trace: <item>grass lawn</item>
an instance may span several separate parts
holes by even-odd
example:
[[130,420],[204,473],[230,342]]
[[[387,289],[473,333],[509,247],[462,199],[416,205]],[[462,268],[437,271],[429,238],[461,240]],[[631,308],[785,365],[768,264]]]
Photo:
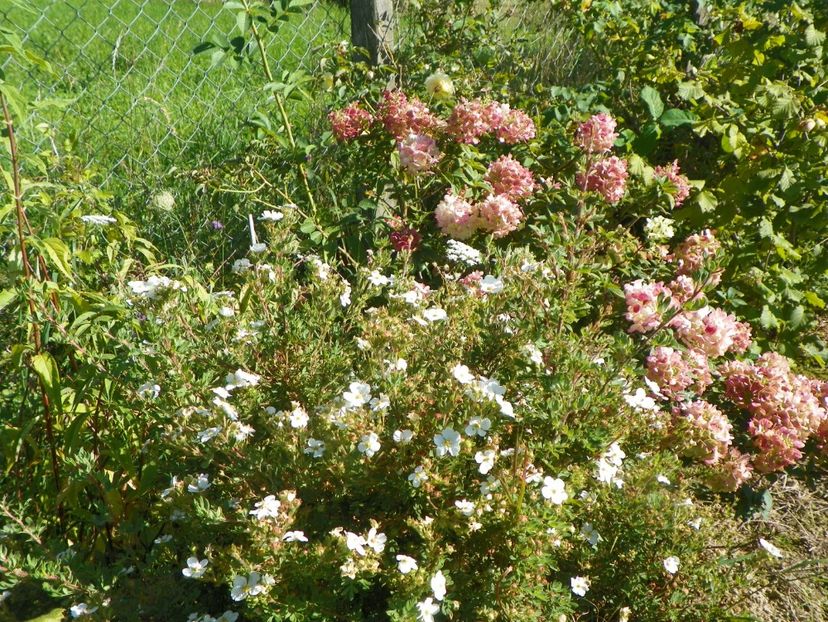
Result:
[[[55,143],[60,150],[68,138],[76,152],[103,172],[114,171],[112,178],[132,186],[148,183],[173,167],[188,167],[219,160],[237,152],[244,143],[239,128],[260,95],[261,77],[247,69],[233,71],[224,65],[209,70],[209,55],[194,57],[190,51],[211,32],[232,33],[235,17],[217,1],[162,0],[29,0],[30,11],[9,10],[7,15],[28,39],[28,46],[51,62],[57,75],[50,76],[40,72],[30,75],[15,67],[7,68],[8,78],[29,94],[44,98],[71,98],[67,108],[38,111],[38,122],[46,121],[55,130]],[[321,48],[347,37],[347,13],[333,2],[319,1],[307,15],[294,17],[270,46],[274,71],[312,64]],[[43,137],[31,133],[28,138],[46,147]]]

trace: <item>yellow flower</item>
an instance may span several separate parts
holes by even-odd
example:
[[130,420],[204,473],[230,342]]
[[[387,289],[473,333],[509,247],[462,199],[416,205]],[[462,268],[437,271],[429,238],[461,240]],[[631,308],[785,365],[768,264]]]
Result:
[[436,71],[429,76],[425,81],[425,87],[429,95],[437,99],[447,99],[452,97],[454,93],[454,86],[449,76],[441,71]]

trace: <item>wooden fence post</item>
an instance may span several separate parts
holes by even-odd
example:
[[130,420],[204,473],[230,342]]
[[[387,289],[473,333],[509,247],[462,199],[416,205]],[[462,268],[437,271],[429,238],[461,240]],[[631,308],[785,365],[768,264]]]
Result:
[[384,62],[387,58],[386,50],[392,49],[394,42],[394,0],[350,0],[351,16],[351,41],[354,46],[367,49],[370,63],[375,65]]

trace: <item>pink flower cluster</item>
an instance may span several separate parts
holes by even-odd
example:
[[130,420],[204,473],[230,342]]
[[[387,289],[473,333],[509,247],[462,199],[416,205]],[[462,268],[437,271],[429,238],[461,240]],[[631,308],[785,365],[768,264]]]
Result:
[[669,327],[674,328],[680,340],[688,347],[700,351],[712,358],[721,357],[729,351],[744,353],[751,344],[751,330],[749,325],[738,321],[735,316],[717,308],[706,306],[700,309],[683,312],[672,319]]
[[427,135],[411,133],[404,139],[398,142],[398,150],[401,164],[408,172],[413,174],[427,172],[439,161],[442,155],[434,139]]
[[576,180],[580,188],[585,191],[598,191],[608,203],[613,204],[618,203],[624,195],[628,176],[626,161],[615,156],[610,157],[590,163],[586,172],[577,174]]
[[697,395],[701,395],[712,382],[707,356],[702,353],[693,350],[683,351],[666,346],[658,346],[653,348],[646,361],[647,371],[647,377],[656,384],[664,395],[677,399],[682,399],[683,395],[688,389]]
[[661,324],[664,310],[672,304],[672,295],[669,289],[661,282],[647,283],[640,279],[624,285],[625,297],[627,309],[626,318],[631,324],[629,331],[643,333],[649,332],[658,328]]
[[690,236],[676,248],[672,256],[674,262],[677,266],[677,272],[681,275],[691,274],[702,268],[708,260],[714,257],[721,250],[721,245],[711,230],[706,229],[700,233]]
[[445,235],[460,240],[466,240],[473,235],[477,227],[477,211],[473,205],[460,196],[456,195],[449,191],[435,209],[435,216],[438,226]]
[[599,113],[594,115],[587,121],[579,124],[575,134],[576,143],[585,153],[601,153],[610,151],[614,143],[618,137],[616,130],[616,121],[611,115],[604,113]]
[[503,237],[518,228],[523,218],[523,213],[518,205],[511,200],[505,195],[489,195],[482,201],[474,205],[462,198],[455,195],[450,190],[438,205],[435,211],[435,216],[438,226],[445,235],[460,240],[466,240],[479,230],[491,233],[497,238]]
[[708,478],[708,484],[713,490],[721,492],[735,492],[740,486],[751,478],[753,474],[753,470],[750,461],[750,456],[741,452],[734,447],[730,447],[728,452],[718,462],[712,470]]
[[432,114],[424,103],[416,98],[409,99],[401,90],[386,91],[383,94],[383,99],[379,106],[378,117],[387,131],[399,140],[404,140],[410,133],[421,134],[431,134],[440,130],[445,125],[442,121]]
[[735,361],[725,364],[720,371],[725,379],[725,394],[733,403],[749,412],[752,417],[748,424],[748,430],[759,453],[754,459],[754,464],[759,471],[768,472],[782,469],[798,461],[802,456],[801,450],[810,436],[815,435],[823,441],[828,419],[828,412],[826,408],[824,383],[793,373],[788,360],[779,354],[767,352],[754,363],[743,361]]
[[672,443],[682,455],[700,460],[709,465],[717,463],[726,453],[733,440],[732,433],[732,425],[726,416],[715,406],[703,400],[697,400],[682,405],[674,410],[673,429],[671,436]]
[[477,212],[477,226],[481,229],[492,233],[495,238],[503,237],[517,229],[523,218],[523,214],[519,206],[504,195],[490,195],[476,206]]
[[337,140],[341,142],[348,142],[356,138],[369,129],[373,121],[371,113],[361,107],[359,103],[354,102],[342,109],[329,113],[328,117],[332,127],[333,132]]
[[401,226],[390,233],[389,238],[391,244],[397,252],[410,251],[416,250],[422,240],[422,236],[417,230],[407,226]]
[[677,209],[687,199],[690,193],[690,188],[689,179],[680,173],[678,159],[666,166],[656,166],[654,170],[655,177],[665,179],[673,186],[673,190],[672,194],[674,205]]
[[501,157],[489,166],[485,179],[492,187],[496,195],[503,195],[515,201],[529,196],[534,192],[536,185],[534,178],[530,170],[524,167],[509,154]]
[[458,143],[477,144],[482,136],[488,133],[494,133],[500,141],[507,144],[515,144],[528,141],[535,137],[536,131],[534,123],[527,114],[519,110],[512,110],[509,105],[496,102],[485,103],[480,100],[473,100],[461,99],[455,106],[448,120],[448,132]]

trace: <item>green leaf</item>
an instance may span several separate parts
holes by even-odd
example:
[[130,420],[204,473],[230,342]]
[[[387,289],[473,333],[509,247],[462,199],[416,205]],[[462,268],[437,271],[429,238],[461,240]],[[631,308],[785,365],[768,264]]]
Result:
[[778,319],[776,317],[770,310],[768,306],[764,304],[760,318],[760,323],[763,328],[770,330],[778,329],[779,325]]
[[658,121],[665,127],[674,127],[693,123],[696,119],[694,115],[688,111],[672,108],[665,111]]
[[805,31],[805,39],[807,44],[811,47],[817,47],[823,44],[826,37],[825,33],[815,28],[814,24],[810,24]]
[[795,329],[799,327],[802,323],[805,315],[805,311],[803,306],[799,305],[792,310],[789,319],[789,328]]
[[60,377],[56,363],[51,355],[47,352],[42,352],[32,357],[32,368],[38,376],[49,398],[52,407],[56,409],[59,414],[62,410],[62,402],[60,392]]
[[649,86],[642,87],[642,89],[640,94],[641,98],[645,103],[652,118],[657,121],[664,111],[664,105],[658,92],[653,88]]
[[63,241],[57,238],[47,238],[40,241],[39,245],[49,258],[51,262],[67,279],[72,280],[70,260],[71,256],[69,249]]
[[13,302],[17,296],[17,292],[12,289],[7,289],[0,291],[0,311]]
[[768,219],[762,218],[759,224],[759,233],[760,237],[765,238],[772,238],[774,232],[772,223]]
[[804,297],[808,303],[817,308],[821,309],[825,308],[826,304],[824,300],[823,300],[814,292],[809,291],[804,293]]
[[696,195],[696,200],[702,212],[707,213],[714,211],[718,204],[718,199],[710,191],[702,191]]
[[685,82],[679,82],[677,96],[687,101],[695,100],[703,97],[705,93],[702,87],[693,81],[689,81]]

